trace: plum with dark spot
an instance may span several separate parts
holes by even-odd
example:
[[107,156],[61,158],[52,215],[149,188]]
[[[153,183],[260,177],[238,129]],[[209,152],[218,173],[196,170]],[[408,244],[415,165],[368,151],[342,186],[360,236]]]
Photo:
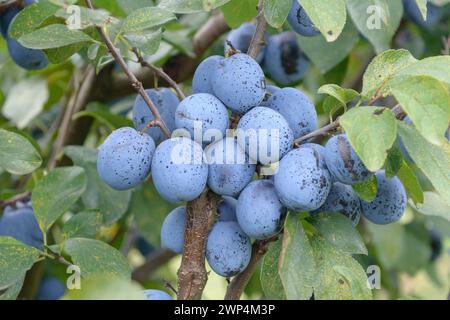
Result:
[[228,222],[232,221],[237,222],[236,213],[237,200],[235,198],[228,196],[223,196],[222,199],[217,208],[218,214],[218,220],[224,222]]
[[139,132],[132,128],[125,127],[114,131],[106,139],[99,149],[97,160],[97,170],[101,179],[112,188],[118,190],[125,190],[134,188],[145,180],[150,173],[152,158],[155,151],[155,144],[152,138],[147,134]]
[[22,46],[19,42],[14,39],[9,38],[7,39],[8,49],[11,57],[16,64],[25,69],[30,70],[37,70],[45,68],[49,64],[46,56],[42,50],[32,49]]
[[264,68],[271,79],[277,83],[284,86],[297,84],[302,80],[303,80],[309,68],[310,63],[307,57],[299,47],[295,33],[291,32],[284,32],[277,35],[270,36],[266,50],[268,59],[265,60]]
[[405,12],[406,17],[415,24],[420,26],[426,28],[430,29],[436,26],[439,21],[442,17],[445,9],[434,5],[431,1],[427,1],[427,17],[425,21],[420,10],[415,0],[403,0]]
[[243,231],[250,237],[260,240],[271,238],[280,232],[287,210],[280,201],[277,195],[273,182],[269,180],[257,180],[248,185],[239,196],[236,210],[236,214],[238,222]]
[[265,165],[277,162],[288,152],[292,149],[294,138],[293,132],[286,119],[278,112],[272,109],[265,107],[257,107],[245,114],[240,120],[238,124],[238,144],[242,147],[252,160],[257,161]]
[[359,223],[361,215],[361,206],[360,199],[351,186],[346,185],[339,182],[335,182],[332,187],[325,203],[317,210],[311,214],[317,214],[321,212],[332,212],[341,213],[351,220],[354,226],[355,226]]
[[383,225],[393,223],[399,220],[403,216],[407,203],[407,196],[403,185],[398,177],[388,178],[383,170],[376,173],[377,183],[377,194],[375,198],[372,202],[361,201],[363,215],[367,219],[374,223]]
[[324,168],[325,166],[326,168],[325,153],[325,147],[319,144],[313,143],[307,143],[300,145],[299,149],[300,148],[309,148],[314,150],[319,154],[321,162]]
[[211,190],[220,195],[233,196],[237,196],[250,182],[256,170],[256,165],[250,163],[249,159],[244,150],[240,147],[235,139],[231,137],[227,137],[208,146],[205,150],[205,155],[209,166],[208,185],[211,189]]
[[15,208],[8,206],[4,209],[3,215],[0,220],[0,236],[11,237],[28,245],[42,250],[43,244],[43,236],[30,203],[17,202]]
[[160,195],[169,202],[173,203],[193,200],[199,196],[206,186],[208,174],[208,166],[203,160],[203,151],[201,146],[197,143],[189,139],[182,137],[165,140],[157,148],[153,157],[152,164],[152,176],[155,187]]
[[362,182],[373,175],[365,166],[350,144],[346,135],[345,134],[341,134],[335,136],[328,141],[325,147],[325,158],[327,166],[334,179],[342,183],[350,185],[356,184]]
[[247,54],[239,53],[220,61],[218,69],[214,72],[212,79],[213,89],[216,97],[220,99],[225,105],[234,111],[240,113],[245,113],[254,107],[258,106],[264,99],[266,91],[266,86],[265,77],[263,71],[256,61]]
[[203,93],[214,94],[212,86],[212,76],[222,60],[225,59],[221,56],[215,55],[207,58],[200,63],[195,72],[193,77],[192,86],[192,90],[194,94]]
[[[184,99],[178,106],[175,113],[175,124],[178,129],[184,128],[189,132],[191,139],[195,138],[196,142],[200,144],[208,143],[211,141],[202,141],[205,134],[209,134],[208,130],[214,130],[212,133],[220,134],[220,138],[224,136],[229,126],[229,115],[226,107],[222,102],[211,94],[203,93],[198,93],[190,96]],[[195,129],[199,130],[200,135],[195,136],[194,133]]]
[[301,148],[290,151],[280,162],[278,170],[274,177],[274,182],[275,188],[282,203],[289,209],[295,211],[309,211],[316,210],[324,204],[330,192],[332,181],[331,176],[321,159],[320,153],[311,148]]
[[[225,51],[226,56],[231,48],[228,42],[230,42],[234,49],[236,49],[243,53],[247,53],[249,46],[254,35],[256,31],[256,25],[247,22],[242,24],[239,28],[231,30],[228,34],[224,45]],[[259,63],[263,62],[264,56],[264,47],[258,55],[255,60]]]
[[[146,90],[146,92],[157,109],[167,128],[172,132],[175,128],[175,111],[180,101],[173,91],[167,88],[160,88],[156,89],[152,89]],[[150,109],[142,97],[139,94],[135,101],[133,109],[133,120],[136,130],[143,130],[149,122],[155,119]],[[158,144],[167,139],[167,138],[158,126],[154,126],[146,130],[146,133],[150,135],[154,140],[156,144]]]
[[184,234],[186,218],[186,208],[184,205],[173,210],[168,214],[163,223],[161,231],[161,246],[174,252],[178,254],[182,254],[183,250],[184,242]]
[[299,138],[317,129],[318,119],[314,104],[312,102],[306,95],[299,90],[292,88],[284,88],[274,93],[269,99],[267,103],[267,107],[279,112],[288,122],[294,134],[295,139]]
[[160,290],[148,289],[149,290],[144,290],[145,300],[173,300],[172,296],[165,292]]
[[214,272],[224,277],[231,277],[241,272],[246,268],[250,261],[252,248],[250,239],[242,230],[236,222],[217,222],[213,227],[208,236],[206,248],[206,256],[208,263]]
[[294,31],[303,36],[307,37],[311,37],[316,36],[320,34],[320,32],[314,24],[304,9],[299,3],[298,0],[293,0],[291,8],[288,17],[288,21]]

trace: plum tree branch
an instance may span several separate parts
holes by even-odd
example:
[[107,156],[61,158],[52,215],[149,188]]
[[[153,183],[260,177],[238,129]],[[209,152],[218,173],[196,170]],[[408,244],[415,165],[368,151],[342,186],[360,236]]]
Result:
[[183,253],[181,265],[178,271],[178,300],[197,300],[201,299],[203,291],[207,281],[207,272],[205,266],[205,256],[207,237],[209,232],[216,220],[217,212],[217,206],[221,198],[207,189],[196,199],[188,203],[186,210],[186,216],[185,235]]
[[7,206],[14,205],[18,202],[27,199],[31,194],[32,193],[28,191],[20,194],[18,194],[9,199],[5,200],[0,200],[0,208],[3,208]]
[[175,257],[175,253],[172,252],[166,249],[160,249],[160,250],[153,252],[148,256],[146,257],[146,261],[140,266],[135,269],[132,273],[132,279],[138,282],[142,283],[148,280],[149,276],[155,271],[162,266]]
[[[157,124],[161,129],[164,134],[169,138],[171,134],[169,129],[168,129],[160,115],[160,114],[156,107],[146,92],[142,82],[139,81],[134,74],[128,67],[124,59],[109,37],[105,31],[103,27],[97,27],[97,31],[98,31],[101,37],[114,59],[120,66],[124,72],[127,76],[133,87],[142,97],[145,102],[148,106],[152,113]],[[91,0],[86,0],[86,5],[91,9],[95,9],[93,5]]]
[[266,240],[259,240],[255,241],[252,247],[252,254],[251,259],[248,265],[245,270],[241,273],[234,277],[228,286],[227,291],[225,296],[225,300],[239,300],[244,290],[247,285],[260,261],[264,256],[267,252],[270,243],[278,239],[278,235]]
[[137,48],[132,48],[132,51],[135,55],[137,59],[139,64],[144,67],[149,68],[155,75],[164,80],[175,90],[180,99],[185,99],[186,97],[183,92],[179,86],[169,75],[165,73],[163,69],[156,66],[148,62],[144,59],[140,53]]
[[264,16],[264,0],[259,0],[258,7],[257,6],[258,14],[256,20],[256,30],[251,40],[247,54],[254,58],[256,58],[265,44],[265,39],[264,41],[265,34],[268,24]]

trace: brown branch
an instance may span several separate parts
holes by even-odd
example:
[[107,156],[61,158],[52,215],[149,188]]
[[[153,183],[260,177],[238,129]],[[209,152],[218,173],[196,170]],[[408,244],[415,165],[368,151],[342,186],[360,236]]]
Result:
[[31,195],[31,192],[27,191],[20,194],[18,194],[9,199],[0,201],[0,208],[5,208],[3,207],[14,205],[18,202],[23,200],[27,198]]
[[448,37],[443,36],[442,38],[442,42],[443,46],[442,53],[444,55],[450,55],[450,36]]
[[153,252],[148,256],[146,258],[146,262],[142,265],[136,268],[132,273],[132,279],[137,282],[142,283],[148,280],[151,274],[169,261],[177,255],[169,250],[164,249],[160,249],[160,250]]
[[266,253],[271,242],[278,240],[278,235],[266,240],[259,240],[255,241],[252,247],[252,255],[249,264],[243,272],[234,277],[228,286],[227,291],[225,296],[225,300],[239,300],[241,296],[259,263]]
[[[107,47],[114,59],[120,66],[127,76],[132,86],[142,97],[145,102],[148,106],[152,113],[156,122],[166,136],[170,137],[171,134],[160,115],[160,114],[156,107],[146,92],[142,82],[140,82],[129,68],[126,62],[105,31],[101,26],[96,28]],[[91,0],[85,0],[87,7],[91,9],[95,9],[93,5]]]
[[259,0],[258,7],[257,6],[258,14],[256,21],[256,30],[249,46],[248,53],[251,57],[256,58],[265,44],[265,35],[268,24],[264,16],[264,0]]
[[298,146],[303,142],[316,137],[328,135],[330,132],[335,130],[339,128],[339,118],[337,119],[331,123],[321,128],[301,137],[295,140],[294,143],[295,146]]
[[207,281],[207,272],[205,268],[205,253],[208,233],[215,222],[217,214],[217,205],[221,198],[207,189],[196,200],[189,202],[187,206],[185,234],[183,254],[181,265],[178,271],[178,300],[197,300],[201,299],[203,291]]
[[144,67],[148,68],[156,75],[160,78],[166,81],[176,92],[178,96],[181,100],[185,99],[186,97],[181,89],[177,83],[165,73],[163,69],[156,66],[148,62],[144,59],[140,53],[137,48],[133,48],[132,51],[135,55],[137,59],[139,64]]

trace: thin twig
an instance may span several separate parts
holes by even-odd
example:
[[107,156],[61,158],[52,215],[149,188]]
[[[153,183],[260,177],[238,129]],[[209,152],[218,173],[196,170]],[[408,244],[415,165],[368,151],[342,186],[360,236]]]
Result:
[[259,0],[258,7],[257,6],[258,14],[256,21],[256,30],[251,41],[247,54],[254,58],[256,58],[265,44],[265,35],[268,24],[264,16],[264,0]]
[[160,250],[153,252],[146,257],[146,262],[142,265],[134,270],[132,274],[132,279],[138,282],[142,283],[148,280],[151,274],[169,261],[176,256],[173,252],[165,249],[160,249]]
[[121,246],[120,251],[124,256],[128,256],[127,255],[131,249],[138,239],[139,237],[138,231],[136,227],[134,226],[130,226],[127,231]]
[[[106,45],[114,59],[120,66],[127,76],[131,83],[134,89],[140,94],[151,111],[156,122],[166,136],[170,137],[171,134],[169,130],[161,117],[159,112],[145,90],[142,84],[131,71],[122,56],[109,37],[105,31],[102,27],[97,27],[97,31],[98,31],[102,39]],[[93,5],[91,0],[86,0],[87,7],[91,9],[95,9]]]
[[5,208],[3,207],[14,205],[18,202],[23,200],[27,198],[31,195],[31,192],[27,191],[20,194],[18,194],[9,199],[0,201],[0,208]]
[[321,136],[325,136],[329,134],[330,132],[335,130],[339,128],[339,118],[337,119],[331,123],[321,128],[301,137],[295,140],[294,143],[295,146],[298,146],[303,142],[316,137]]
[[266,240],[259,240],[255,241],[252,247],[252,254],[251,259],[248,265],[244,271],[233,278],[229,284],[227,290],[225,297],[225,300],[239,300],[243,292],[254,272],[260,261],[267,252],[270,243],[275,241],[278,239],[278,235]]
[[165,73],[163,69],[156,66],[146,61],[140,53],[137,48],[132,48],[132,51],[135,55],[137,59],[139,64],[143,67],[149,68],[155,75],[162,79],[163,79],[174,89],[181,100],[185,99],[186,97],[181,89],[177,83],[169,76]]
[[442,39],[443,47],[442,54],[445,55],[450,55],[450,36],[448,37],[443,36]]

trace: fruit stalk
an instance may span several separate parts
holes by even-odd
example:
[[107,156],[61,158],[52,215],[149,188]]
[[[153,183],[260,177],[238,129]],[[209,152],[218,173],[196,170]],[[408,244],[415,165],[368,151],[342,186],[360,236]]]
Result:
[[264,41],[265,34],[268,24],[264,16],[264,5],[263,0],[259,0],[258,7],[258,15],[256,19],[256,31],[251,41],[247,54],[253,58],[256,58],[265,44],[265,39]]

